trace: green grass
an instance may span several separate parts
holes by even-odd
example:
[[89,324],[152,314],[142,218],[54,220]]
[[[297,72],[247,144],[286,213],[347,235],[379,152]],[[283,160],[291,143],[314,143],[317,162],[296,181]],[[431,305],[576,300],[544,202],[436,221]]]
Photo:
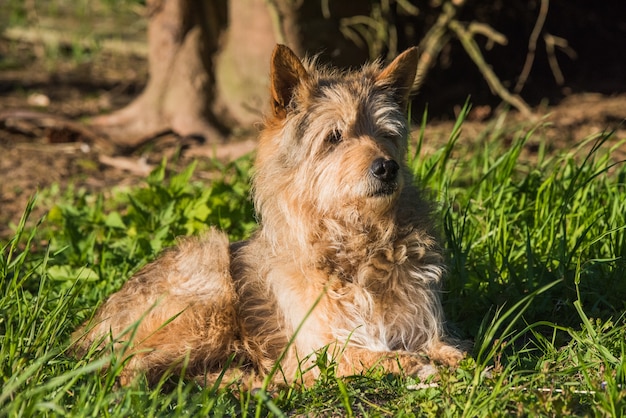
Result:
[[34,227],[25,227],[30,206],[12,239],[0,245],[0,416],[142,416],[237,415],[258,416],[295,414],[349,416],[496,416],[625,415],[626,407],[626,165],[611,161],[611,148],[618,141],[609,133],[600,133],[574,149],[550,157],[541,152],[531,163],[519,157],[527,141],[542,142],[538,132],[520,130],[506,146],[505,134],[495,126],[486,130],[478,148],[467,153],[457,141],[461,119],[451,134],[449,143],[431,156],[409,159],[416,176],[441,204],[440,218],[450,265],[444,298],[446,314],[454,331],[463,338],[474,340],[474,349],[457,370],[442,369],[437,384],[419,389],[416,379],[372,373],[341,379],[334,377],[333,365],[320,361],[321,376],[314,388],[293,388],[274,393],[202,388],[191,382],[166,376],[157,388],[148,388],[142,379],[132,387],[117,388],[114,381],[123,366],[114,360],[110,370],[99,372],[108,356],[99,357],[93,353],[78,361],[68,352],[69,334],[129,276],[179,236],[199,233],[210,225],[219,225],[234,239],[245,238],[255,226],[248,194],[249,157],[223,167],[224,179],[201,185],[190,181],[193,166],[178,174],[168,174],[164,163],[150,175],[146,186],[106,198],[73,191],[61,196],[46,220]]

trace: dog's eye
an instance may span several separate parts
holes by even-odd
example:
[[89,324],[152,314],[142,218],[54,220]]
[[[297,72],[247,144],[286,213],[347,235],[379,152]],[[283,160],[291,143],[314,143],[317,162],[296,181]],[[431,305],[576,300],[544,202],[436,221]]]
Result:
[[391,142],[396,142],[402,137],[399,133],[389,129],[380,129],[380,128],[375,131],[375,136],[384,140],[393,141]]
[[343,138],[342,139],[342,134],[339,130],[335,129],[332,131],[326,136],[325,141],[330,144],[337,144],[341,142]]

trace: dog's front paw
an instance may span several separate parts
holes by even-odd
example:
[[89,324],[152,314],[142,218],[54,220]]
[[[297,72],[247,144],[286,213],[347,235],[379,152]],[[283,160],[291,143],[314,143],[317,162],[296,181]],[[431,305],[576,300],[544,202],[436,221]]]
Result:
[[435,362],[443,364],[449,366],[457,366],[460,361],[465,357],[466,353],[458,348],[448,344],[440,343],[434,347],[427,353],[430,359]]

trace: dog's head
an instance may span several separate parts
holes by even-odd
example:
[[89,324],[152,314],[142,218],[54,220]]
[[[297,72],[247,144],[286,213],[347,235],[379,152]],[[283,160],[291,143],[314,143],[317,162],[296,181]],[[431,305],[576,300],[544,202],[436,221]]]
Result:
[[408,130],[406,109],[409,96],[415,77],[418,57],[416,48],[410,48],[383,69],[378,63],[366,65],[358,71],[344,72],[317,65],[314,60],[301,60],[287,47],[280,45],[275,48],[271,62],[271,102],[272,108],[259,144],[254,181],[255,204],[263,220],[275,216],[301,218],[301,222],[315,222],[315,217],[357,220],[366,215],[381,216],[392,208],[408,178],[405,164]]

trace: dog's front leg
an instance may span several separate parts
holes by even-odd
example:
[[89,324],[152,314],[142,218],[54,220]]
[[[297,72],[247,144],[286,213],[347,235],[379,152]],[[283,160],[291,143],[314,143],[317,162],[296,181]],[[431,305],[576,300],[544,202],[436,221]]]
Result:
[[345,347],[337,360],[337,376],[348,376],[362,373],[377,368],[381,368],[387,373],[424,377],[433,374],[433,366],[427,357],[422,355],[405,352],[380,352],[354,347]]

